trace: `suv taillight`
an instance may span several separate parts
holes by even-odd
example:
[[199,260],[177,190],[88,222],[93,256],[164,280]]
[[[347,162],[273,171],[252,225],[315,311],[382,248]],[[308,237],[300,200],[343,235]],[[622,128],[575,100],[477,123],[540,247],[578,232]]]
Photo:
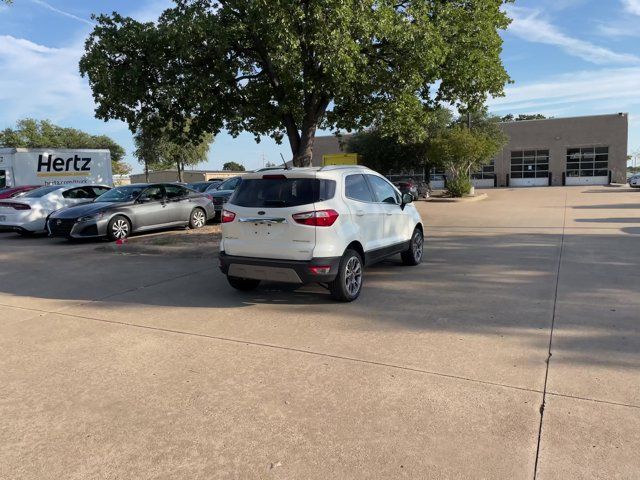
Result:
[[235,218],[236,214],[233,212],[227,210],[223,210],[222,213],[221,218],[221,222],[224,223],[228,223],[232,222]]
[[325,227],[332,226],[340,215],[335,210],[329,209],[327,210],[323,210],[306,212],[295,214],[292,217],[296,223],[312,226]]

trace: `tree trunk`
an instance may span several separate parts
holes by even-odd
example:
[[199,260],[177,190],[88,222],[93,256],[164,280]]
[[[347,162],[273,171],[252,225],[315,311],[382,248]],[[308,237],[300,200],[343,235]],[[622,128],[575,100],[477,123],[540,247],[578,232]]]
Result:
[[316,127],[314,124],[312,128],[302,132],[297,151],[293,151],[293,165],[296,167],[307,167],[312,165],[312,154],[314,141],[315,139]]
[[181,164],[180,160],[177,160],[176,162],[177,166],[178,182],[182,182],[182,175]]
[[312,101],[313,107],[307,111],[305,116],[300,134],[298,134],[297,128],[293,139],[291,134],[288,134],[293,156],[292,162],[294,167],[305,167],[312,166],[312,154],[315,137],[318,125],[324,115],[329,103],[328,99],[324,98],[320,98],[316,103]]
[[148,162],[146,158],[145,158],[144,162],[145,166],[145,179],[146,183],[149,183],[149,173]]

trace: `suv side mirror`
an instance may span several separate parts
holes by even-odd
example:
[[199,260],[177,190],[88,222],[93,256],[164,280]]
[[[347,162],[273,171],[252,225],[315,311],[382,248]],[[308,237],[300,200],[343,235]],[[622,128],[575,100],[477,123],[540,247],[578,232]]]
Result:
[[413,195],[412,195],[409,193],[404,193],[402,196],[402,202],[403,206],[407,204],[409,204],[413,202]]

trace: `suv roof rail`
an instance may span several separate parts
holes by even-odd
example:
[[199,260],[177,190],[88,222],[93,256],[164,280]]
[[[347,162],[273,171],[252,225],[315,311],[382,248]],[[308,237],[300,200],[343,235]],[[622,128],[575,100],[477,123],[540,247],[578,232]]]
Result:
[[344,169],[358,169],[371,170],[367,167],[363,165],[328,165],[320,168],[319,171],[326,171]]

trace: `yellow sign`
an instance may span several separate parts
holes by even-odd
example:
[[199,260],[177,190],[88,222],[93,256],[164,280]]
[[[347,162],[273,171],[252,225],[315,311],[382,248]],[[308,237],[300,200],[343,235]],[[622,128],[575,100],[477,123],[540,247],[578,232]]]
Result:
[[335,165],[358,165],[358,154],[351,154],[327,154],[323,155],[322,166]]

